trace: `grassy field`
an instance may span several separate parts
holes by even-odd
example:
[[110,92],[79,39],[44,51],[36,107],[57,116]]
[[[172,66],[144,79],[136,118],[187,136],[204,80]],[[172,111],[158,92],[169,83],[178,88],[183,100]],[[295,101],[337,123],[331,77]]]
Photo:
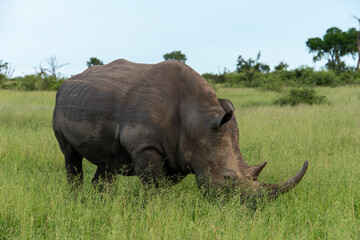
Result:
[[64,160],[51,129],[51,121],[55,92],[36,92],[0,91],[0,239],[360,239],[360,87],[355,87],[317,88],[320,94],[327,96],[329,104],[317,106],[281,107],[271,105],[272,100],[280,93],[259,91],[254,89],[218,89],[218,97],[231,99],[235,106],[240,132],[240,147],[245,158],[251,165],[267,160],[268,164],[260,177],[261,181],[277,183],[297,173],[305,160],[309,160],[309,169],[302,181],[294,190],[252,212],[235,200],[210,202],[204,199],[197,189],[194,176],[190,176],[174,187],[156,190],[150,197],[146,196],[138,179],[134,177],[119,177],[114,186],[108,193],[100,194],[94,191],[90,182],[96,168],[84,160],[85,187],[76,200],[71,193],[65,177]]

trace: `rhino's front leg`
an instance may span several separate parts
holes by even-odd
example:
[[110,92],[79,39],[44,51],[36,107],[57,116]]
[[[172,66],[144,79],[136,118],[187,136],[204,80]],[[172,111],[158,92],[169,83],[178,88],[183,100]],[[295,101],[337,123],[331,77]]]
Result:
[[114,170],[104,169],[98,166],[97,171],[96,171],[92,180],[92,182],[95,188],[96,188],[100,191],[102,191],[108,187],[111,187],[112,184],[116,179],[117,172]]
[[161,178],[162,171],[163,165],[163,158],[159,152],[155,148],[149,147],[138,147],[132,151],[131,156],[134,166],[135,173],[141,180],[144,185],[148,185],[154,183],[157,188],[159,181]]

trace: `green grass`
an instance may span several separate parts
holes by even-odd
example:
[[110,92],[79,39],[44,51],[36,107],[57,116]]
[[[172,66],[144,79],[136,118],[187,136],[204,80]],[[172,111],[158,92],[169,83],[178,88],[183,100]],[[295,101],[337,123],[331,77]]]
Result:
[[146,195],[138,179],[134,177],[119,177],[114,186],[108,193],[100,194],[94,191],[90,182],[96,167],[84,161],[85,187],[75,200],[65,177],[64,161],[51,128],[51,121],[55,92],[0,91],[0,239],[359,239],[360,232],[360,87],[316,88],[320,95],[326,95],[329,104],[314,106],[281,107],[272,105],[273,99],[279,97],[279,93],[260,91],[253,89],[218,89],[218,97],[231,99],[235,106],[240,134],[240,147],[245,158],[251,165],[267,160],[268,164],[259,179],[266,182],[280,182],[296,173],[305,160],[309,160],[309,169],[301,183],[292,191],[252,212],[236,200],[209,202],[198,192],[194,176],[189,176],[174,187],[156,190],[150,196]]

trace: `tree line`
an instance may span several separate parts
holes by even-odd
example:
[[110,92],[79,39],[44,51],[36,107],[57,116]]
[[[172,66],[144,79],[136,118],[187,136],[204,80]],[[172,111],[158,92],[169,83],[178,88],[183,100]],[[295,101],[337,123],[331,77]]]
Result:
[[[239,55],[236,62],[236,71],[225,70],[216,74],[212,73],[204,73],[203,77],[212,84],[223,84],[229,87],[239,86],[242,87],[262,87],[271,90],[278,90],[285,86],[301,85],[319,86],[336,86],[342,84],[360,84],[360,76],[359,72],[360,62],[360,32],[354,28],[344,31],[336,27],[328,28],[322,37],[309,38],[306,43],[309,53],[313,55],[313,61],[327,60],[323,70],[316,71],[312,68],[307,66],[302,66],[292,70],[288,70],[289,65],[282,60],[271,72],[270,66],[264,63],[260,62],[261,52],[259,51],[255,59],[251,58],[245,59],[243,56]],[[0,60],[0,88],[7,89],[38,90],[56,90],[67,79],[59,70],[68,63],[60,63],[56,56],[51,56],[45,60],[45,64],[41,63],[36,67],[34,67],[36,73],[14,78],[12,77],[14,69],[10,63]],[[163,55],[164,60],[177,60],[185,63],[187,60],[186,54],[178,50]],[[89,68],[95,65],[104,65],[103,61],[95,57],[91,57],[85,64]],[[358,55],[358,61],[356,67],[346,65],[343,57],[350,56],[354,58]]]

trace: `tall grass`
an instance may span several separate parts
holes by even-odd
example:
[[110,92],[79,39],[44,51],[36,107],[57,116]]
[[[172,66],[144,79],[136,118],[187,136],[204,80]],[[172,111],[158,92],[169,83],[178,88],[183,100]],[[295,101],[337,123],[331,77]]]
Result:
[[103,195],[94,191],[90,183],[95,167],[84,160],[85,182],[84,188],[75,199],[67,183],[64,170],[64,161],[51,129],[51,118],[55,92],[0,91],[0,239],[357,239],[360,235],[360,120],[360,88],[356,87],[316,88],[320,94],[327,96],[328,104],[317,106],[280,107],[271,105],[274,98],[279,97],[278,93],[260,91],[253,89],[218,89],[218,97],[231,99],[235,106],[240,134],[240,147],[245,158],[251,165],[267,160],[268,164],[260,177],[261,182],[279,182],[295,174],[305,160],[309,160],[309,169],[301,183],[293,190],[253,212],[240,204],[236,198],[226,201],[206,201],[197,189],[194,176],[189,176],[179,184],[171,188],[159,189],[146,193],[137,178],[119,176],[113,188]]

